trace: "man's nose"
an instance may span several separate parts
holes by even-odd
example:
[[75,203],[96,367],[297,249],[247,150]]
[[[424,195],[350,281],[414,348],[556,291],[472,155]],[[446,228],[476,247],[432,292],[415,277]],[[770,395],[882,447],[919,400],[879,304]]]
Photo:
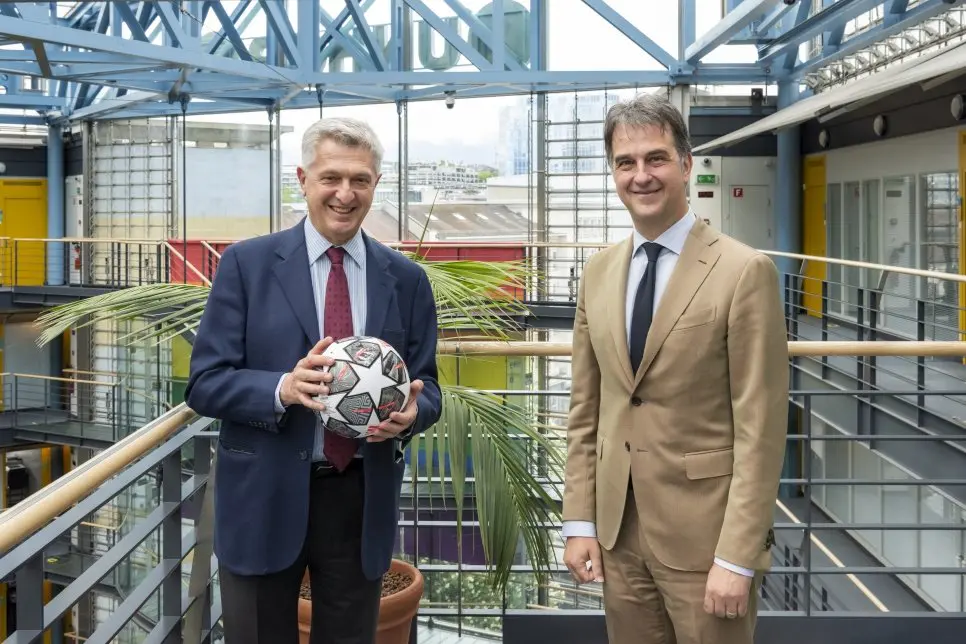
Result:
[[641,184],[647,183],[651,179],[651,175],[645,163],[639,162],[636,167],[632,180],[636,183]]
[[352,201],[354,197],[354,191],[352,190],[348,180],[341,182],[336,193],[336,198],[343,203],[348,203]]

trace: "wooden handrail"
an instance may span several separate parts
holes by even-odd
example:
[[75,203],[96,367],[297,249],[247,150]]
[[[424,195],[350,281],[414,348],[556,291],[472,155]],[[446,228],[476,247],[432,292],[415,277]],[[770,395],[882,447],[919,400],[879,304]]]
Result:
[[769,256],[782,257],[807,261],[817,261],[837,265],[861,268],[869,270],[878,270],[890,273],[903,274],[921,277],[940,279],[959,282],[966,282],[966,275],[939,272],[920,269],[883,265],[854,260],[822,258],[799,254],[775,251],[761,251]]
[[[966,342],[948,341],[788,341],[789,356],[898,356],[961,357],[966,356]],[[476,341],[440,340],[437,345],[437,352],[445,355],[566,357],[571,355],[571,343],[511,341]]]
[[37,374],[29,374],[9,372],[0,373],[0,378],[11,376],[15,378],[20,378],[38,380],[43,380],[61,382],[75,384],[80,384],[106,386],[113,386],[119,384],[119,381],[111,382],[103,382],[62,377]]
[[196,414],[183,403],[153,421],[33,494],[0,515],[0,553],[5,553],[89,494],[104,482],[161,443],[180,428],[195,418]]

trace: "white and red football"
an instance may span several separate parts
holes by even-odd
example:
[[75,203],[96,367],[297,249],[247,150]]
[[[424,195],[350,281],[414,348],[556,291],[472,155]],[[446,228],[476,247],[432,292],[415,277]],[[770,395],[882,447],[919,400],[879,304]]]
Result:
[[402,410],[409,400],[410,378],[407,368],[400,354],[389,344],[379,338],[364,336],[356,336],[342,339],[331,344],[323,354],[334,359],[336,363],[322,370],[333,374],[333,380],[328,384],[329,394],[325,396],[317,396],[316,401],[324,403],[327,409],[318,413],[324,426],[335,433],[352,438],[361,438],[367,436],[369,427],[377,425],[387,419],[392,412]]

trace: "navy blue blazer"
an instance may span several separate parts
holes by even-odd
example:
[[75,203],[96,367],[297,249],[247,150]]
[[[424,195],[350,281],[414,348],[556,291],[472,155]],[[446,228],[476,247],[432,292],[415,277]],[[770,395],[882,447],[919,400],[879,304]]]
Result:
[[[217,447],[214,546],[220,564],[238,575],[269,574],[294,565],[307,532],[311,460],[316,424],[314,413],[301,405],[292,405],[278,421],[274,406],[275,389],[280,377],[297,363],[320,338],[302,223],[287,230],[231,244],[222,255],[192,350],[185,402],[197,414],[222,420]],[[436,362],[437,322],[435,300],[424,270],[412,260],[364,235],[367,255],[367,335],[381,338],[401,352],[412,379],[421,379],[425,386],[418,400],[418,414],[411,435],[424,431],[438,420],[442,408]],[[398,526],[400,488],[404,470],[403,453],[407,440],[396,439],[375,443],[363,442],[365,493],[363,528],[362,565],[367,578],[376,579],[389,568]]]

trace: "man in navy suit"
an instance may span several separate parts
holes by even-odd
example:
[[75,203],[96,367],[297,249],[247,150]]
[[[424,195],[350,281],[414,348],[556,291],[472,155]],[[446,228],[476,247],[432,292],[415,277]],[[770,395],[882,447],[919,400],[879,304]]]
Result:
[[[434,297],[424,271],[413,261],[370,238],[361,229],[380,177],[382,146],[369,126],[353,119],[327,118],[312,125],[304,134],[298,176],[310,215],[294,228],[230,245],[222,256],[193,348],[186,402],[198,414],[221,420],[215,484],[215,550],[219,563],[225,636],[228,644],[296,644],[298,600],[304,572],[309,571],[312,589],[312,644],[371,644],[375,637],[382,578],[390,563],[397,530],[404,447],[411,438],[437,421],[442,407],[435,360],[437,321]],[[331,342],[354,334],[380,337],[400,352],[412,377],[410,402],[361,440],[351,440],[323,430],[316,412],[325,408],[314,397],[326,394],[331,375],[318,370],[332,361],[320,355]]]

